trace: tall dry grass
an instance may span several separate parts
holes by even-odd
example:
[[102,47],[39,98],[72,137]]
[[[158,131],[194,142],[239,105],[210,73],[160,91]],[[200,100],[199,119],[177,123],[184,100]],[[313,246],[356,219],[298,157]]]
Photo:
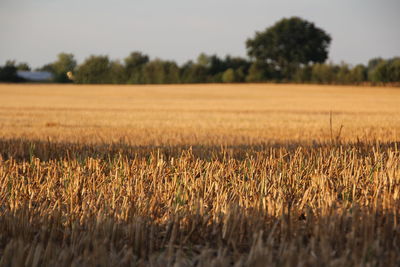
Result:
[[[398,91],[365,89],[367,94],[351,103],[354,88],[298,87],[304,96],[285,108],[285,99],[266,100],[270,96],[297,94],[294,87],[273,88],[258,86],[246,97],[244,87],[195,87],[186,89],[165,87],[118,87],[114,105],[122,98],[137,97],[137,105],[144,108],[132,110],[122,102],[121,113],[131,117],[112,117],[113,111],[102,104],[105,100],[95,95],[85,108],[79,99],[89,93],[80,87],[17,88],[0,86],[0,92],[8,97],[10,101],[0,100],[2,106],[0,150],[0,266],[7,266],[240,266],[397,266],[400,262],[399,215],[400,199],[400,157],[398,133],[398,107],[394,104],[399,98]],[[349,99],[332,111],[332,128],[329,121],[329,103],[334,104],[337,99]],[[108,87],[86,89],[112,97]],[[262,111],[269,102],[275,110],[281,102],[282,111]],[[173,104],[165,100],[166,94],[175,94]],[[366,100],[375,92],[375,104]],[[163,108],[151,106],[165,101]],[[145,94],[146,90],[154,90],[152,97]],[[70,127],[78,122],[82,123],[80,127]],[[201,100],[196,107],[195,95]],[[363,129],[375,135],[362,134]],[[343,132],[339,132],[340,124],[344,124]],[[177,121],[165,120],[177,116]],[[133,119],[134,124],[123,124]],[[107,120],[109,115],[110,126],[105,125]],[[53,98],[60,93],[59,101]]]
[[[332,265],[397,265],[400,260],[399,220],[400,194],[400,154],[396,144],[369,144],[305,146],[284,146],[259,149],[228,148],[224,149],[209,148],[174,150],[125,150],[121,147],[111,150],[106,147],[91,147],[91,151],[74,147],[55,148],[52,144],[10,141],[2,143],[1,151],[12,151],[13,157],[3,155],[0,166],[1,230],[1,265],[101,265],[110,266],[143,265],[161,266],[172,265],[255,266]],[[51,147],[58,152],[43,160],[35,156],[35,151],[46,151]],[[31,148],[29,156],[24,153],[28,144]]]

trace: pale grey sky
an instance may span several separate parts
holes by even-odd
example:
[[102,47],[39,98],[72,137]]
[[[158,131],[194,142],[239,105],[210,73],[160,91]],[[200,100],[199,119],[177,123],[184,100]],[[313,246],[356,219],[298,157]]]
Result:
[[55,60],[58,53],[63,52],[73,53],[80,63],[91,54],[107,54],[113,59],[123,59],[132,51],[141,51],[153,58],[171,59],[181,63],[191,59],[196,59],[199,53],[216,54],[222,57],[228,54],[235,56],[246,56],[245,40],[284,17],[299,16],[314,23],[332,36],[329,59],[336,63],[343,61],[353,64],[366,63],[371,58],[400,56],[400,0],[394,0],[239,0],[112,0],[0,0],[0,66],[7,60],[12,58],[18,62],[26,62],[33,67],[38,67]]

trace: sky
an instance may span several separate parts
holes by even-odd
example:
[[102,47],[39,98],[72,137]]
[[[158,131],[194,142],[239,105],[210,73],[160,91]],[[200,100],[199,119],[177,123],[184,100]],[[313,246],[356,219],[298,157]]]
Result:
[[366,64],[369,59],[376,57],[388,58],[400,55],[400,0],[234,0],[73,0],[0,0],[0,66],[8,60],[28,63],[31,67],[35,68],[54,61],[60,52],[73,53],[79,64],[90,55],[107,55],[112,59],[122,60],[133,51],[140,51],[154,58],[173,60],[181,64],[190,59],[195,60],[200,53],[246,57],[245,40],[254,37],[256,31],[262,31],[284,17],[298,16],[313,23],[331,35],[332,40],[329,52],[329,60],[335,63],[346,62],[354,65],[359,63]]

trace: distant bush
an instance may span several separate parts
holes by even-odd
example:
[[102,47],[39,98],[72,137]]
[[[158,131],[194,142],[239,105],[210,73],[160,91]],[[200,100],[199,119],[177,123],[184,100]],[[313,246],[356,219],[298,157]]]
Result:
[[144,65],[143,70],[143,77],[144,83],[151,84],[164,84],[179,83],[180,81],[179,72],[179,68],[175,62],[169,61],[164,61],[157,59],[152,61],[151,61]]
[[108,56],[95,56],[93,55],[86,59],[82,64],[78,66],[75,76],[75,82],[80,83],[102,84],[107,83],[112,83],[111,71],[112,67],[111,63]]
[[2,67],[0,67],[0,82],[20,82],[24,81],[24,79],[18,76],[17,73],[18,69],[14,61],[7,61],[5,65]]
[[368,80],[375,83],[396,83],[400,82],[400,58],[394,58],[386,60],[379,58],[370,60],[368,67]]
[[312,66],[311,77],[311,82],[316,83],[326,84],[330,84],[335,83],[338,70],[337,66],[331,64],[317,63]]
[[222,77],[222,81],[225,83],[231,83],[236,82],[235,71],[231,68],[227,70],[223,73]]

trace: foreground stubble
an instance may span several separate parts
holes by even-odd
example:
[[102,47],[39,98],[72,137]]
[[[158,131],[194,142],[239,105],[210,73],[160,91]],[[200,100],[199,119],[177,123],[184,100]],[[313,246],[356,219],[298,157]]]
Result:
[[[1,203],[1,266],[17,262],[29,265],[106,265],[110,266],[144,264],[156,266],[173,265],[224,266],[233,264],[251,266],[277,265],[281,266],[306,265],[396,265],[400,260],[399,237],[400,155],[396,144],[366,144],[360,143],[346,146],[336,145],[268,148],[258,151],[248,148],[245,155],[235,148],[215,149],[212,156],[203,155],[201,150],[184,149],[179,152],[156,150],[152,152],[138,150],[133,154],[119,146],[114,155],[95,147],[91,156],[79,158],[79,148],[73,146],[68,150],[60,151],[57,157],[43,161],[36,157],[34,151],[29,158],[16,160],[12,158],[3,159],[0,165]],[[2,145],[3,150],[8,144],[16,157],[20,156],[14,147],[28,145],[14,139]],[[50,144],[36,143],[35,148],[40,152],[40,146]]]

